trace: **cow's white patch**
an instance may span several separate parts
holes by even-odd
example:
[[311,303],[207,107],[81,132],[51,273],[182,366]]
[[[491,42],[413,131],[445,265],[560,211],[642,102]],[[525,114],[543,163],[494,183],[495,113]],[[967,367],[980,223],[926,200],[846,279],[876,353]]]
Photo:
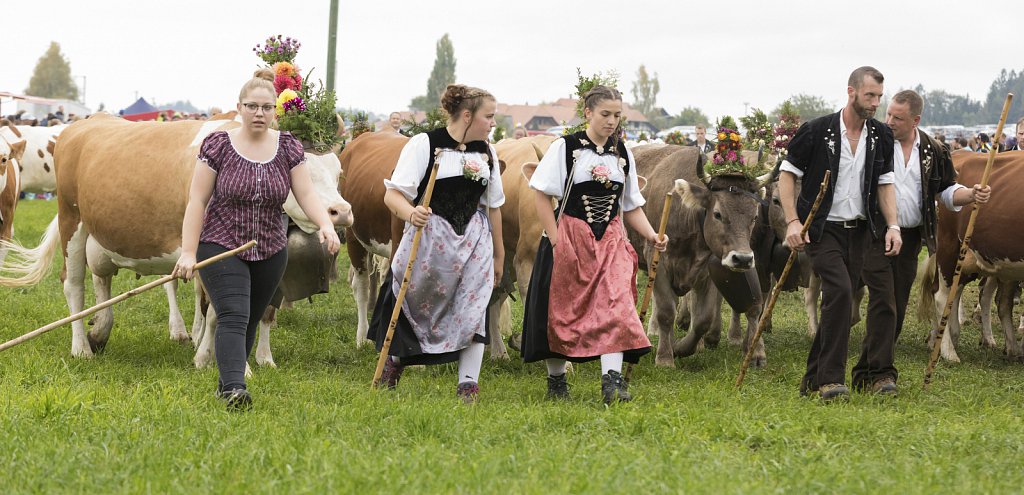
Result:
[[129,269],[141,275],[167,275],[171,272],[181,253],[180,247],[173,252],[143,259],[135,259],[124,256],[103,247],[103,250],[114,264],[121,268]]
[[207,136],[226,124],[226,123],[230,121],[218,120],[204,122],[189,146],[192,147],[198,147]]
[[390,241],[387,243],[380,243],[372,239],[371,239],[368,246],[364,244],[365,248],[370,251],[374,255],[386,258],[390,258],[391,255],[392,245]]
[[21,139],[26,140],[26,147],[19,164],[22,169],[22,191],[35,193],[50,192],[54,191],[56,187],[54,171],[54,159],[48,148],[49,142],[55,139],[68,125],[60,125],[49,127],[17,126],[19,138],[12,129],[7,127],[0,128],[0,135],[12,143]]

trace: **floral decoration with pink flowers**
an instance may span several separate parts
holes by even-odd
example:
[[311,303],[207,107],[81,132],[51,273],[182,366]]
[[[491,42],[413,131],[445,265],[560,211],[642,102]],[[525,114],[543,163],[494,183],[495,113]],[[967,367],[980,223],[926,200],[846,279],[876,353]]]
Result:
[[463,161],[463,177],[471,180],[480,182],[486,186],[487,184],[487,179],[485,173],[486,168],[483,163],[474,159],[467,159]]
[[591,175],[594,181],[598,182],[607,186],[610,182],[611,170],[608,166],[604,164],[598,163],[593,166],[590,170]]

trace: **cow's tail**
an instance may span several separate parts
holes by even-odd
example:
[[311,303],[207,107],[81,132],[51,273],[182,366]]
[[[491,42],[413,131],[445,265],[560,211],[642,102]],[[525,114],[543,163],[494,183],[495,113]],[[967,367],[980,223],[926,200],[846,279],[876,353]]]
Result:
[[936,257],[933,253],[925,261],[919,264],[917,276],[919,291],[919,302],[917,310],[917,317],[919,321],[933,325],[936,324],[936,314],[935,295],[938,290],[938,271],[937,266]]
[[0,267],[0,286],[11,287],[23,287],[37,284],[46,276],[60,242],[60,238],[58,218],[55,216],[43,234],[40,244],[34,248],[26,248],[14,242],[6,241],[0,242],[0,250],[7,250],[7,255]]

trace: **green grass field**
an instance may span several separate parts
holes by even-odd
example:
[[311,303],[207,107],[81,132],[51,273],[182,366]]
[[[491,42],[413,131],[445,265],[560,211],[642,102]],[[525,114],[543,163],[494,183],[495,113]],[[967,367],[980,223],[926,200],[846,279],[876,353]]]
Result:
[[[331,292],[283,313],[272,337],[278,369],[257,368],[250,384],[256,408],[248,414],[228,413],[213,395],[217,372],[192,367],[193,348],[168,341],[164,292],[150,291],[115,306],[115,326],[106,352],[89,361],[71,358],[68,326],[0,354],[0,493],[347,493],[358,492],[423,493],[1021,493],[1024,427],[1018,415],[1022,399],[1021,366],[977,345],[978,328],[969,324],[961,340],[961,365],[941,363],[930,391],[921,388],[926,355],[923,324],[910,321],[896,352],[902,394],[893,400],[855,394],[848,403],[824,405],[796,394],[809,343],[797,294],[785,294],[776,310],[774,333],[767,336],[769,367],[751,372],[741,392],[732,387],[742,357],[738,348],[726,345],[677,362],[678,370],[654,368],[648,355],[633,378],[634,402],[607,408],[600,403],[598,364],[582,365],[571,379],[573,399],[566,403],[545,402],[544,366],[484,360],[480,403],[467,407],[456,400],[453,366],[408,370],[397,393],[369,390],[376,354],[367,346],[357,351],[353,343],[356,315],[350,289],[340,284]],[[0,339],[9,339],[68,315],[57,273],[62,262],[58,259],[45,282],[28,289],[0,288]],[[57,208],[55,202],[27,201],[18,206],[17,239],[33,247]],[[149,281],[123,271],[114,282],[115,294]],[[190,324],[191,286],[178,297]],[[855,327],[850,351],[858,351],[864,323]]]

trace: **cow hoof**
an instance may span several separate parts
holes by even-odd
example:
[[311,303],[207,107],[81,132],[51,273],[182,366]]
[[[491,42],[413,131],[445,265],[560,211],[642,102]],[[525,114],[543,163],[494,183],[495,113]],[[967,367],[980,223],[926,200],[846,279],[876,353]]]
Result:
[[78,358],[90,359],[94,357],[94,353],[91,349],[91,344],[88,346],[77,346],[77,347],[73,345],[71,353],[73,357]]
[[767,364],[767,360],[766,356],[753,356],[751,360],[750,365],[754,368],[761,369],[765,368]]
[[[717,349],[719,345],[720,342],[716,340],[712,340],[704,339],[703,341],[705,349]],[[730,343],[732,343],[732,339],[730,339]]]
[[511,358],[507,352],[503,352],[499,353],[492,353],[491,358],[492,360],[497,361],[510,361]]
[[994,339],[990,339],[982,338],[980,342],[980,346],[984,348],[995,348],[997,347],[996,343]]
[[676,367],[674,358],[662,358],[660,357],[656,359],[655,364],[657,367],[672,368]]
[[207,356],[201,357],[197,355],[193,360],[194,366],[198,369],[203,369],[211,366],[213,361]]
[[253,373],[252,369],[247,362],[246,365],[244,375],[246,379],[250,379],[253,377]]
[[729,344],[734,347],[743,345],[744,341],[743,338],[739,337],[734,338],[730,336],[729,340]]
[[183,332],[179,334],[170,334],[170,340],[178,343],[184,345],[191,345],[192,341],[190,336],[187,332]]
[[275,368],[276,370],[277,366],[276,364],[272,358],[267,358],[265,359],[257,359],[257,364],[263,367]]
[[102,353],[105,349],[107,343],[107,339],[97,339],[91,332],[87,334],[87,339],[89,343],[90,350],[94,353]]

